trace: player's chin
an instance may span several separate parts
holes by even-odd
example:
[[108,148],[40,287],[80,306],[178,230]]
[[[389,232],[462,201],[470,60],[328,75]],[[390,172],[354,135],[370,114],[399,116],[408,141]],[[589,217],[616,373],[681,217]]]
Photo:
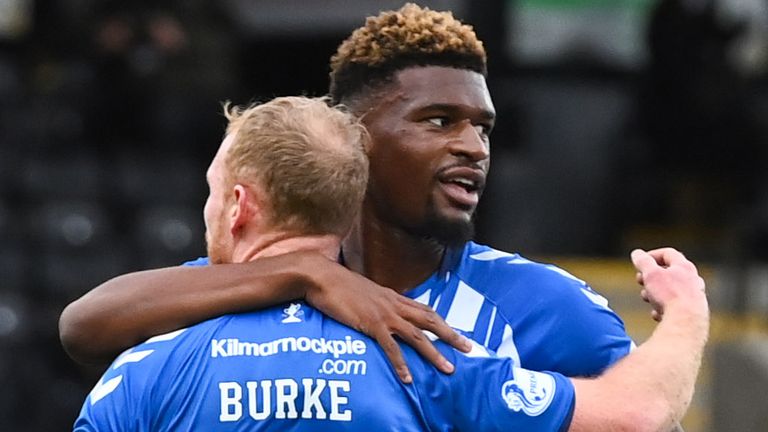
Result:
[[437,213],[432,217],[439,223],[446,225],[452,225],[458,227],[462,225],[468,226],[472,226],[474,222],[475,206],[463,205],[458,205],[454,203],[450,203],[450,204],[439,207]]
[[460,246],[473,238],[475,233],[473,218],[471,213],[456,214],[442,214],[432,219],[431,223],[429,224],[430,236],[446,246]]

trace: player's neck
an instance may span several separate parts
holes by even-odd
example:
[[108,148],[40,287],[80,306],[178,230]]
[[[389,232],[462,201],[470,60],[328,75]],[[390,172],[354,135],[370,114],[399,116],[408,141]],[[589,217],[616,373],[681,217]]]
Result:
[[427,279],[438,269],[446,248],[436,243],[406,233],[396,227],[384,223],[373,217],[360,219],[344,242],[344,257],[346,266],[383,286],[389,287],[401,293],[412,289]]
[[313,251],[321,253],[329,259],[336,261],[340,250],[340,237],[333,235],[298,235],[294,233],[278,232],[260,235],[255,241],[244,242],[242,247],[236,249],[235,254],[235,262],[241,262],[252,261],[256,259],[280,255],[293,252],[304,251]]

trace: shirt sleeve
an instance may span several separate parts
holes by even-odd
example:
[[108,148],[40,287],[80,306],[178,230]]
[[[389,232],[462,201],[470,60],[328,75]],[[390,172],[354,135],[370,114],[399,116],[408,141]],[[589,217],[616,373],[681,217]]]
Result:
[[522,275],[517,275],[516,287],[535,287],[535,293],[528,289],[511,290],[499,305],[499,309],[505,317],[513,319],[514,343],[521,351],[521,362],[518,366],[537,371],[550,370],[572,377],[596,376],[629,353],[633,345],[631,338],[627,335],[623,321],[610,307],[607,300],[583,281],[552,265],[532,265],[526,266]]
[[199,266],[206,266],[210,264],[209,259],[208,257],[200,257],[198,258],[193,260],[187,261],[182,264],[182,266],[188,266],[192,267]]
[[526,330],[534,333],[541,331],[538,348],[523,366],[535,370],[555,370],[568,376],[596,376],[629,353],[634,345],[631,338],[627,335],[623,321],[608,305],[607,300],[584,283],[573,282],[570,288],[559,291],[557,299],[551,299],[541,306],[543,310],[548,311],[547,316],[540,319],[535,328],[520,328],[518,334],[526,334]]
[[439,342],[441,352],[457,367],[452,375],[442,374],[432,367],[425,367],[419,374],[414,373],[415,384],[427,417],[436,430],[476,430],[491,431],[532,430],[565,431],[569,427],[575,404],[575,394],[572,382],[562,374],[547,372],[537,372],[515,367],[511,359],[505,358],[464,355]]

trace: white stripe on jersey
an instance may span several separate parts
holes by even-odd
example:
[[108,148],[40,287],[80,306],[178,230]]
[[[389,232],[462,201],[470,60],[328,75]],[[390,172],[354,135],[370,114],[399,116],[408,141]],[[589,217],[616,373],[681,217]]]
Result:
[[513,254],[492,249],[491,250],[485,251],[471,255],[470,254],[470,258],[481,261],[490,261],[495,260],[501,258],[508,258],[513,256]]
[[[116,390],[123,380],[123,375],[121,374],[104,382],[104,377],[103,375],[89,394],[90,402],[91,407],[96,403]],[[111,369],[115,370],[127,363],[135,363],[140,362],[154,352],[154,350],[149,350],[135,351],[131,348],[119,356],[114,362]]]
[[460,353],[468,357],[489,357],[491,356],[486,347],[482,346],[473,340],[470,340],[472,349],[467,353]]
[[493,307],[490,314],[490,319],[487,330],[486,337],[485,337],[483,345],[487,347],[489,346],[490,340],[495,322],[497,310],[497,306],[493,306]]
[[116,369],[123,365],[122,364],[139,362],[155,351],[153,350],[145,350],[133,352],[132,349],[123,354],[115,360],[112,369]]
[[145,343],[151,343],[167,341],[171,340],[175,338],[186,330],[186,328],[181,329],[167,333],[149,338]]
[[429,305],[429,301],[431,292],[431,290],[426,290],[425,292],[418,297],[414,299],[417,302],[421,303],[425,305]]
[[111,379],[106,382],[103,382],[103,377],[100,379],[90,393],[90,405],[93,406],[97,402],[114,391],[119,385],[122,381],[124,375],[119,375]]
[[469,332],[473,331],[483,304],[486,297],[481,294],[462,281],[460,281],[454,298],[445,320],[450,326],[463,331]]
[[513,332],[511,326],[505,325],[501,343],[497,351],[497,355],[501,357],[508,357],[514,360],[515,366],[522,367],[519,354],[516,346],[513,339]]

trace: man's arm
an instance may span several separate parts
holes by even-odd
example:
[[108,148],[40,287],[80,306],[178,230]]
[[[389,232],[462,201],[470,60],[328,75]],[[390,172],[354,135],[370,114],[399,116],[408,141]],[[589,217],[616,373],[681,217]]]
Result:
[[62,344],[73,359],[86,363],[109,361],[121,351],[151,336],[175,330],[218,315],[273,306],[290,300],[302,298],[328,315],[373,337],[381,346],[404,382],[411,382],[410,374],[394,337],[399,337],[444,372],[450,373],[454,369],[425,336],[421,330],[428,330],[455,347],[467,351],[469,343],[456,333],[430,308],[380,286],[313,252],[298,252],[240,264],[215,265],[199,267],[175,267],[126,274],[105,282],[66,307],[60,318],[59,327]]
[[437,425],[450,424],[468,430],[566,430],[575,432],[634,431],[667,432],[674,429],[690,403],[703,349],[708,335],[709,316],[703,281],[698,275],[695,266],[671,248],[648,252],[633,252],[633,260],[641,273],[640,282],[645,285],[643,296],[654,306],[654,316],[663,318],[650,339],[596,378],[566,378],[561,373],[532,371],[518,368],[510,358],[483,358],[480,347],[475,355],[461,355],[443,345],[439,348],[457,364],[457,374],[444,377],[425,364],[415,374],[417,388],[426,388],[421,392],[426,418]]
[[671,431],[684,415],[692,399],[694,387],[709,329],[709,313],[703,280],[699,277],[695,266],[677,251],[667,248],[649,252],[635,251],[631,256],[640,275],[638,279],[644,286],[642,296],[654,306],[654,316],[661,320],[650,339],[596,379],[574,379],[576,406],[570,430],[592,432],[622,430],[645,431]]

